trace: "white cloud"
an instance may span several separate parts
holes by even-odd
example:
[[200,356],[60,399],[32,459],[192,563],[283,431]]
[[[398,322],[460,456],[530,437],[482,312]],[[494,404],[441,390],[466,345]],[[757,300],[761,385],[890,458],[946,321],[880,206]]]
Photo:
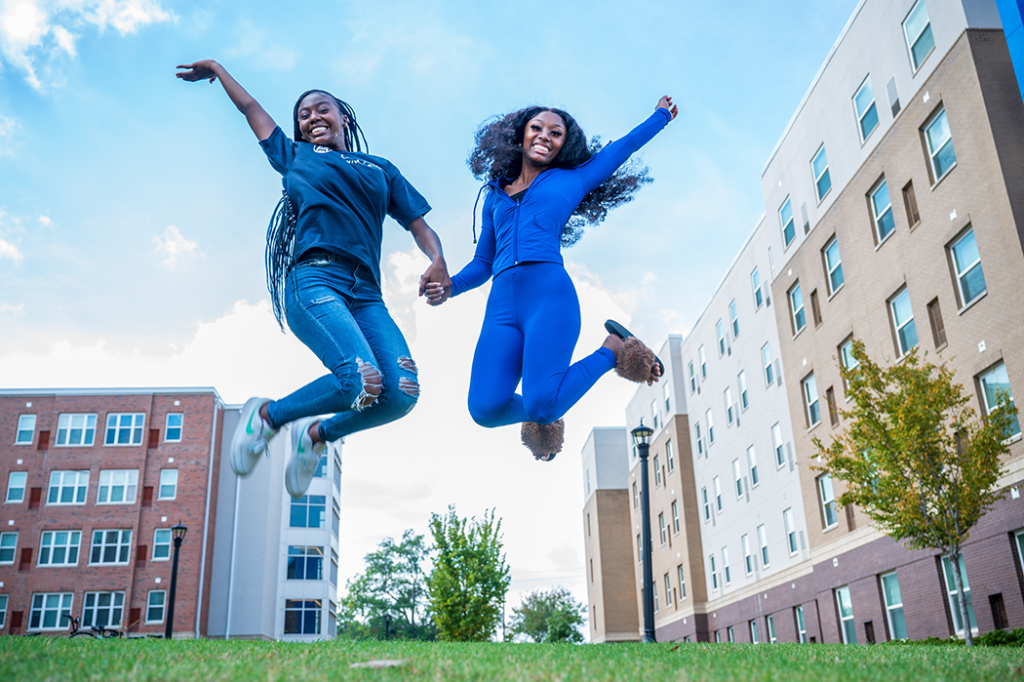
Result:
[[5,258],[11,258],[17,265],[23,258],[22,254],[15,245],[0,238],[0,259]]
[[39,223],[43,225],[48,227],[54,224],[51,218],[42,214],[38,219]]
[[21,313],[24,309],[24,303],[16,305],[3,303],[0,303],[0,315],[11,313]]
[[156,236],[152,239],[156,245],[156,251],[166,256],[162,262],[165,266],[173,268],[176,264],[179,258],[196,250],[197,246],[197,242],[186,239],[180,232],[176,226],[171,225],[164,231],[163,238]]
[[17,123],[14,118],[0,116],[0,156],[8,156],[13,154],[13,147],[14,133],[17,127]]
[[246,18],[238,23],[235,44],[226,51],[225,55],[231,58],[240,57],[253,58],[256,64],[264,68],[279,71],[290,71],[296,64],[299,54],[294,50],[273,41],[273,34],[269,35]]

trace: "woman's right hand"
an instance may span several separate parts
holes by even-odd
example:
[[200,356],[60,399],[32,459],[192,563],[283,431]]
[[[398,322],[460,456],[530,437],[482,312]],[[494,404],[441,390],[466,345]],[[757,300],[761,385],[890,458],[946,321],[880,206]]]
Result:
[[672,121],[678,114],[678,107],[672,103],[672,96],[665,96],[661,97],[655,109],[661,108],[666,109],[670,114]]
[[212,84],[217,78],[215,70],[219,65],[216,61],[208,59],[199,61],[189,64],[175,66],[179,69],[186,69],[186,71],[175,73],[177,78],[190,82],[195,82],[201,80],[207,80]]

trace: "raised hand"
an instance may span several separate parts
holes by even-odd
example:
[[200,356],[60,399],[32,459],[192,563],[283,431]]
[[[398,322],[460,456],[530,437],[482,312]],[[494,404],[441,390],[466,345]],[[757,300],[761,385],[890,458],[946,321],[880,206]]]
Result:
[[675,118],[678,114],[678,107],[672,103],[672,97],[666,95],[660,98],[656,108],[665,108],[671,115],[671,120]]
[[201,80],[207,80],[211,83],[215,82],[217,76],[214,70],[218,63],[213,60],[201,60],[190,64],[175,66],[179,69],[186,69],[186,71],[175,73],[177,78],[190,82],[195,82]]

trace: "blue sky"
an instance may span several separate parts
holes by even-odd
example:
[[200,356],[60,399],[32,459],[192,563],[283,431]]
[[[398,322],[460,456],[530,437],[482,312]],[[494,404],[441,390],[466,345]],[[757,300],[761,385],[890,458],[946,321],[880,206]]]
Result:
[[[204,58],[218,58],[287,131],[296,95],[309,88],[324,88],[353,104],[374,153],[391,159],[435,207],[426,218],[441,236],[452,274],[472,257],[471,212],[478,185],[464,165],[477,126],[488,117],[539,102],[571,111],[588,134],[613,140],[647,117],[662,94],[673,95],[681,114],[641,152],[656,181],[564,255],[580,291],[584,324],[578,354],[600,344],[603,318],[619,315],[654,346],[671,333],[687,333],[764,208],[758,174],[855,5],[855,0],[717,3],[702,2],[331,3],[287,8],[282,3],[166,2],[156,0],[0,0],[0,386],[7,388],[110,386],[214,385],[228,402],[243,402],[251,393],[278,397],[321,373],[316,361],[295,339],[279,334],[266,304],[262,239],[281,186],[243,120],[217,85],[176,81],[174,65]],[[424,266],[407,234],[389,221],[384,246],[385,294],[423,371],[424,396],[418,409],[397,425],[347,439],[345,455],[346,576],[360,569],[362,556],[382,538],[411,526],[424,533],[428,515],[454,502],[467,515],[495,505],[504,525],[515,591],[565,584],[585,599],[580,511],[583,503],[578,453],[592,426],[619,424],[633,388],[610,376],[568,415],[566,453],[546,468],[534,464],[511,428],[486,431],[472,424],[464,407],[469,365],[486,294],[477,291],[432,311],[414,297],[414,283]]]

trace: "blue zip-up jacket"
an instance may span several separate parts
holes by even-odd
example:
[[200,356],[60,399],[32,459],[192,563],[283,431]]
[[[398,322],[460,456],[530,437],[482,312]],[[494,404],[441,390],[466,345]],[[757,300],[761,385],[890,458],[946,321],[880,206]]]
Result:
[[552,168],[541,173],[530,185],[519,203],[513,201],[501,187],[509,181],[492,182],[482,210],[482,230],[473,260],[452,278],[452,297],[477,287],[509,268],[524,262],[546,262],[563,263],[560,247],[562,230],[582,199],[607,179],[635,152],[662,130],[672,118],[667,109],[658,108],[649,118],[620,139],[609,144],[586,162],[574,168]]

